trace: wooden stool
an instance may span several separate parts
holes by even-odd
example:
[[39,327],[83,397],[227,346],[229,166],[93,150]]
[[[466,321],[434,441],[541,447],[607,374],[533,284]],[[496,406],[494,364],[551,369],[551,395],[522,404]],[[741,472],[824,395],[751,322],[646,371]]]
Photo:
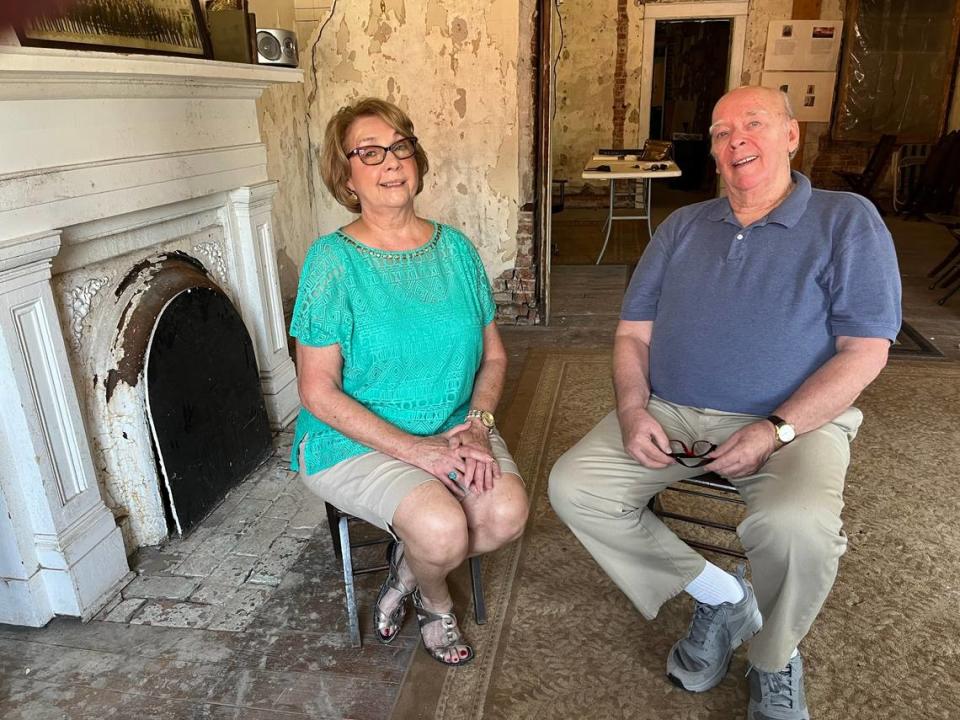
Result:
[[[388,564],[384,563],[373,566],[360,568],[354,567],[352,553],[353,548],[385,544],[389,543],[393,538],[388,536],[355,542],[351,540],[349,527],[350,523],[365,523],[362,519],[349,515],[329,503],[325,503],[329,526],[336,554],[341,563],[343,574],[349,634],[353,648],[362,646],[359,624],[354,582],[354,576],[389,570]],[[479,626],[486,623],[485,603],[483,593],[480,557],[471,557],[469,560],[475,621]]]

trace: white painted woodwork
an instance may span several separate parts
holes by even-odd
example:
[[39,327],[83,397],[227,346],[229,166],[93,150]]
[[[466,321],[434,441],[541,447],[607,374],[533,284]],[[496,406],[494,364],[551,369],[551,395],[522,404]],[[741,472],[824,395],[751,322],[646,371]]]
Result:
[[0,405],[0,615],[0,622],[40,626],[56,614],[90,617],[121,587],[129,573],[124,552],[161,541],[167,534],[140,384],[120,385],[108,404],[103,388],[106,373],[117,361],[124,310],[140,287],[121,289],[121,281],[135,264],[175,250],[198,258],[236,304],[253,339],[271,425],[278,428],[292,419],[298,407],[294,369],[288,355],[271,226],[272,198],[277,187],[268,178],[255,101],[270,83],[302,82],[301,70],[165,57],[0,47]]
[[113,516],[101,500],[77,397],[70,378],[67,356],[50,285],[50,262],[60,246],[57,232],[10,241],[0,241],[0,351],[3,355],[0,397],[3,448],[0,454],[0,492],[8,514],[0,528],[0,548],[18,553],[2,560],[7,573],[0,580],[0,622],[41,625],[56,613],[86,617],[108,600],[128,573],[122,538]]
[[273,182],[262,185],[237,189],[230,194],[226,223],[228,244],[232,251],[232,266],[235,270],[234,281],[242,296],[248,298],[241,311],[245,322],[252,332],[260,371],[262,387],[272,428],[278,429],[289,423],[299,409],[299,398],[296,385],[295,370],[287,352],[286,333],[273,240],[270,225],[270,203],[277,187]]

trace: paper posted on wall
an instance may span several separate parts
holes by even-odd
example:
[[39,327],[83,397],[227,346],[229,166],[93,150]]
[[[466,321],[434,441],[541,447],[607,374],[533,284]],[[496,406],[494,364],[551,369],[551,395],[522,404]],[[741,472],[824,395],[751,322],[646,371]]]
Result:
[[842,21],[836,20],[773,20],[769,24],[764,66],[765,71],[783,70],[800,71],[836,71],[841,39]]
[[773,72],[763,71],[761,82],[762,86],[780,89],[788,95],[797,120],[803,122],[829,122],[831,113],[836,73],[832,72]]

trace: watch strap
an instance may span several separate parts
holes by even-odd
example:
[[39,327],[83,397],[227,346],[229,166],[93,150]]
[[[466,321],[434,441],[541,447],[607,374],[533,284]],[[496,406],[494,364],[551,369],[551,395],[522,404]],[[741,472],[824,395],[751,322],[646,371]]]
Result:
[[469,419],[477,418],[486,429],[492,433],[495,427],[495,418],[492,412],[476,408],[474,408],[469,410],[465,417]]
[[777,450],[790,442],[795,438],[791,437],[788,441],[781,438],[781,429],[785,426],[792,428],[788,422],[781,417],[771,413],[766,419],[773,424],[775,431],[775,442],[776,440]]

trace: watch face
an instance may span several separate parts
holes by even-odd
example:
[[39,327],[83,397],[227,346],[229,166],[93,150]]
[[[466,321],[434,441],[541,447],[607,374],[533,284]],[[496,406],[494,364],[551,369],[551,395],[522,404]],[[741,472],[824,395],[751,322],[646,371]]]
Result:
[[777,429],[777,434],[778,438],[781,442],[788,443],[795,439],[796,435],[794,427],[788,424],[782,424]]
[[493,428],[495,424],[494,416],[491,412],[487,411],[483,411],[480,415],[480,419],[483,425],[488,428]]

